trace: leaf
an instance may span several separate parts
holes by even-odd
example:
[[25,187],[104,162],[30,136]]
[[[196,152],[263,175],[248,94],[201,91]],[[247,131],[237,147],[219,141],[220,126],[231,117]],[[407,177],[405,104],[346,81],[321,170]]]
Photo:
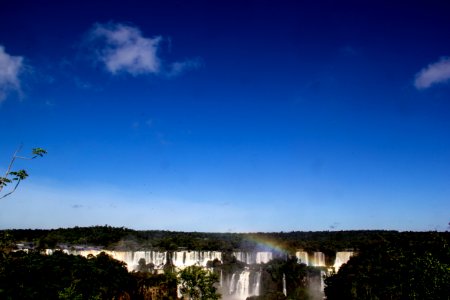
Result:
[[15,180],[23,180],[29,176],[27,172],[26,171],[26,170],[21,169],[23,170],[16,171],[18,172],[14,171],[10,172],[11,176],[12,175],[16,177],[12,179]]
[[11,180],[5,177],[0,177],[0,187],[6,186],[8,184],[6,183],[11,183]]
[[33,148],[32,150],[32,154],[34,155],[34,157],[40,156],[38,157],[41,157],[48,153],[47,152],[45,149],[41,148]]

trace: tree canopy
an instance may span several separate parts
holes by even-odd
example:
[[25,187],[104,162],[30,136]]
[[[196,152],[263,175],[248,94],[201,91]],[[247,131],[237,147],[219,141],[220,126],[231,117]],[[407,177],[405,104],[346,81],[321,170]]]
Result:
[[341,267],[338,273],[326,279],[325,293],[328,300],[343,299],[365,300],[386,299],[396,300],[405,299],[450,299],[448,287],[450,282],[450,250],[448,241],[436,233],[424,240],[406,239],[404,234],[395,240],[387,241],[374,247],[364,247],[360,252]]
[[192,300],[215,300],[220,299],[220,295],[217,291],[215,285],[218,281],[218,276],[212,272],[206,270],[199,266],[190,266],[184,269],[179,272],[180,288],[181,294],[187,297]]

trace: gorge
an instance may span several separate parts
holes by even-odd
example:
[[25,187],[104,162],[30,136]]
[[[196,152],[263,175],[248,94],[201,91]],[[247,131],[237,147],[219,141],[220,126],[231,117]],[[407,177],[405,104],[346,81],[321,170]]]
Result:
[[[217,267],[216,269],[220,277],[220,291],[222,295],[222,299],[229,300],[244,300],[251,296],[256,296],[260,295],[262,284],[262,267],[274,259],[287,259],[288,256],[295,257],[298,264],[304,264],[312,268],[317,268],[319,276],[317,283],[317,290],[323,293],[323,280],[322,275],[333,271],[337,272],[342,265],[348,261],[350,257],[354,255],[354,251],[340,251],[328,257],[322,252],[309,252],[301,250],[297,251],[291,255],[287,253],[276,251],[233,251],[227,254],[219,251],[191,251],[187,250],[177,251],[156,251],[152,250],[144,251],[117,251],[97,249],[64,249],[63,252],[74,255],[80,255],[86,257],[91,255],[95,256],[103,252],[115,259],[126,263],[127,267],[129,271],[137,271],[146,266],[153,272],[163,272],[165,266],[169,265],[178,270],[194,265],[212,269],[216,266],[223,264],[230,257],[234,258],[239,263],[241,267],[232,269],[228,271]],[[280,292],[286,293],[286,287],[285,274],[283,274],[282,288],[280,288]],[[47,249],[46,254],[52,254],[55,250]]]

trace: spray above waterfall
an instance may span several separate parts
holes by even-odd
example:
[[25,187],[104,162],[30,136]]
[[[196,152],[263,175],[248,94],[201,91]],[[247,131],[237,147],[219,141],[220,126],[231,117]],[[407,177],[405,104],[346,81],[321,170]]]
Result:
[[287,255],[289,253],[288,248],[285,244],[281,242],[270,237],[267,237],[260,234],[249,234],[245,236],[242,242],[241,249],[245,249],[252,248],[251,251],[262,252],[268,252],[272,253],[274,257],[278,257]]

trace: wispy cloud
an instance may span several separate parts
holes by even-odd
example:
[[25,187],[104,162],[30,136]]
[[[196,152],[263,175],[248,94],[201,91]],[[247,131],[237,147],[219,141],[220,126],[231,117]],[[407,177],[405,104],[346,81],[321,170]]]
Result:
[[161,38],[160,36],[149,38],[144,37],[138,28],[118,23],[110,23],[106,24],[95,24],[91,30],[89,35],[89,39],[94,42],[99,42],[99,49],[97,55],[97,59],[103,63],[108,71],[114,74],[121,72],[125,72],[134,75],[157,73],[160,71],[160,60],[157,53]]
[[425,68],[420,71],[416,76],[414,84],[417,89],[425,89],[430,87],[435,84],[447,82],[450,78],[450,57],[443,57],[437,62],[430,64]]
[[23,57],[19,56],[13,56],[6,53],[4,47],[0,45],[0,102],[6,99],[6,98],[10,92],[16,92],[20,95],[22,94],[20,78],[19,77],[23,71],[25,66],[24,67]]
[[194,59],[192,60],[188,60],[181,62],[175,62],[171,64],[168,71],[167,72],[168,77],[177,76],[189,70],[191,70],[199,68],[202,64],[201,60],[199,59]]

